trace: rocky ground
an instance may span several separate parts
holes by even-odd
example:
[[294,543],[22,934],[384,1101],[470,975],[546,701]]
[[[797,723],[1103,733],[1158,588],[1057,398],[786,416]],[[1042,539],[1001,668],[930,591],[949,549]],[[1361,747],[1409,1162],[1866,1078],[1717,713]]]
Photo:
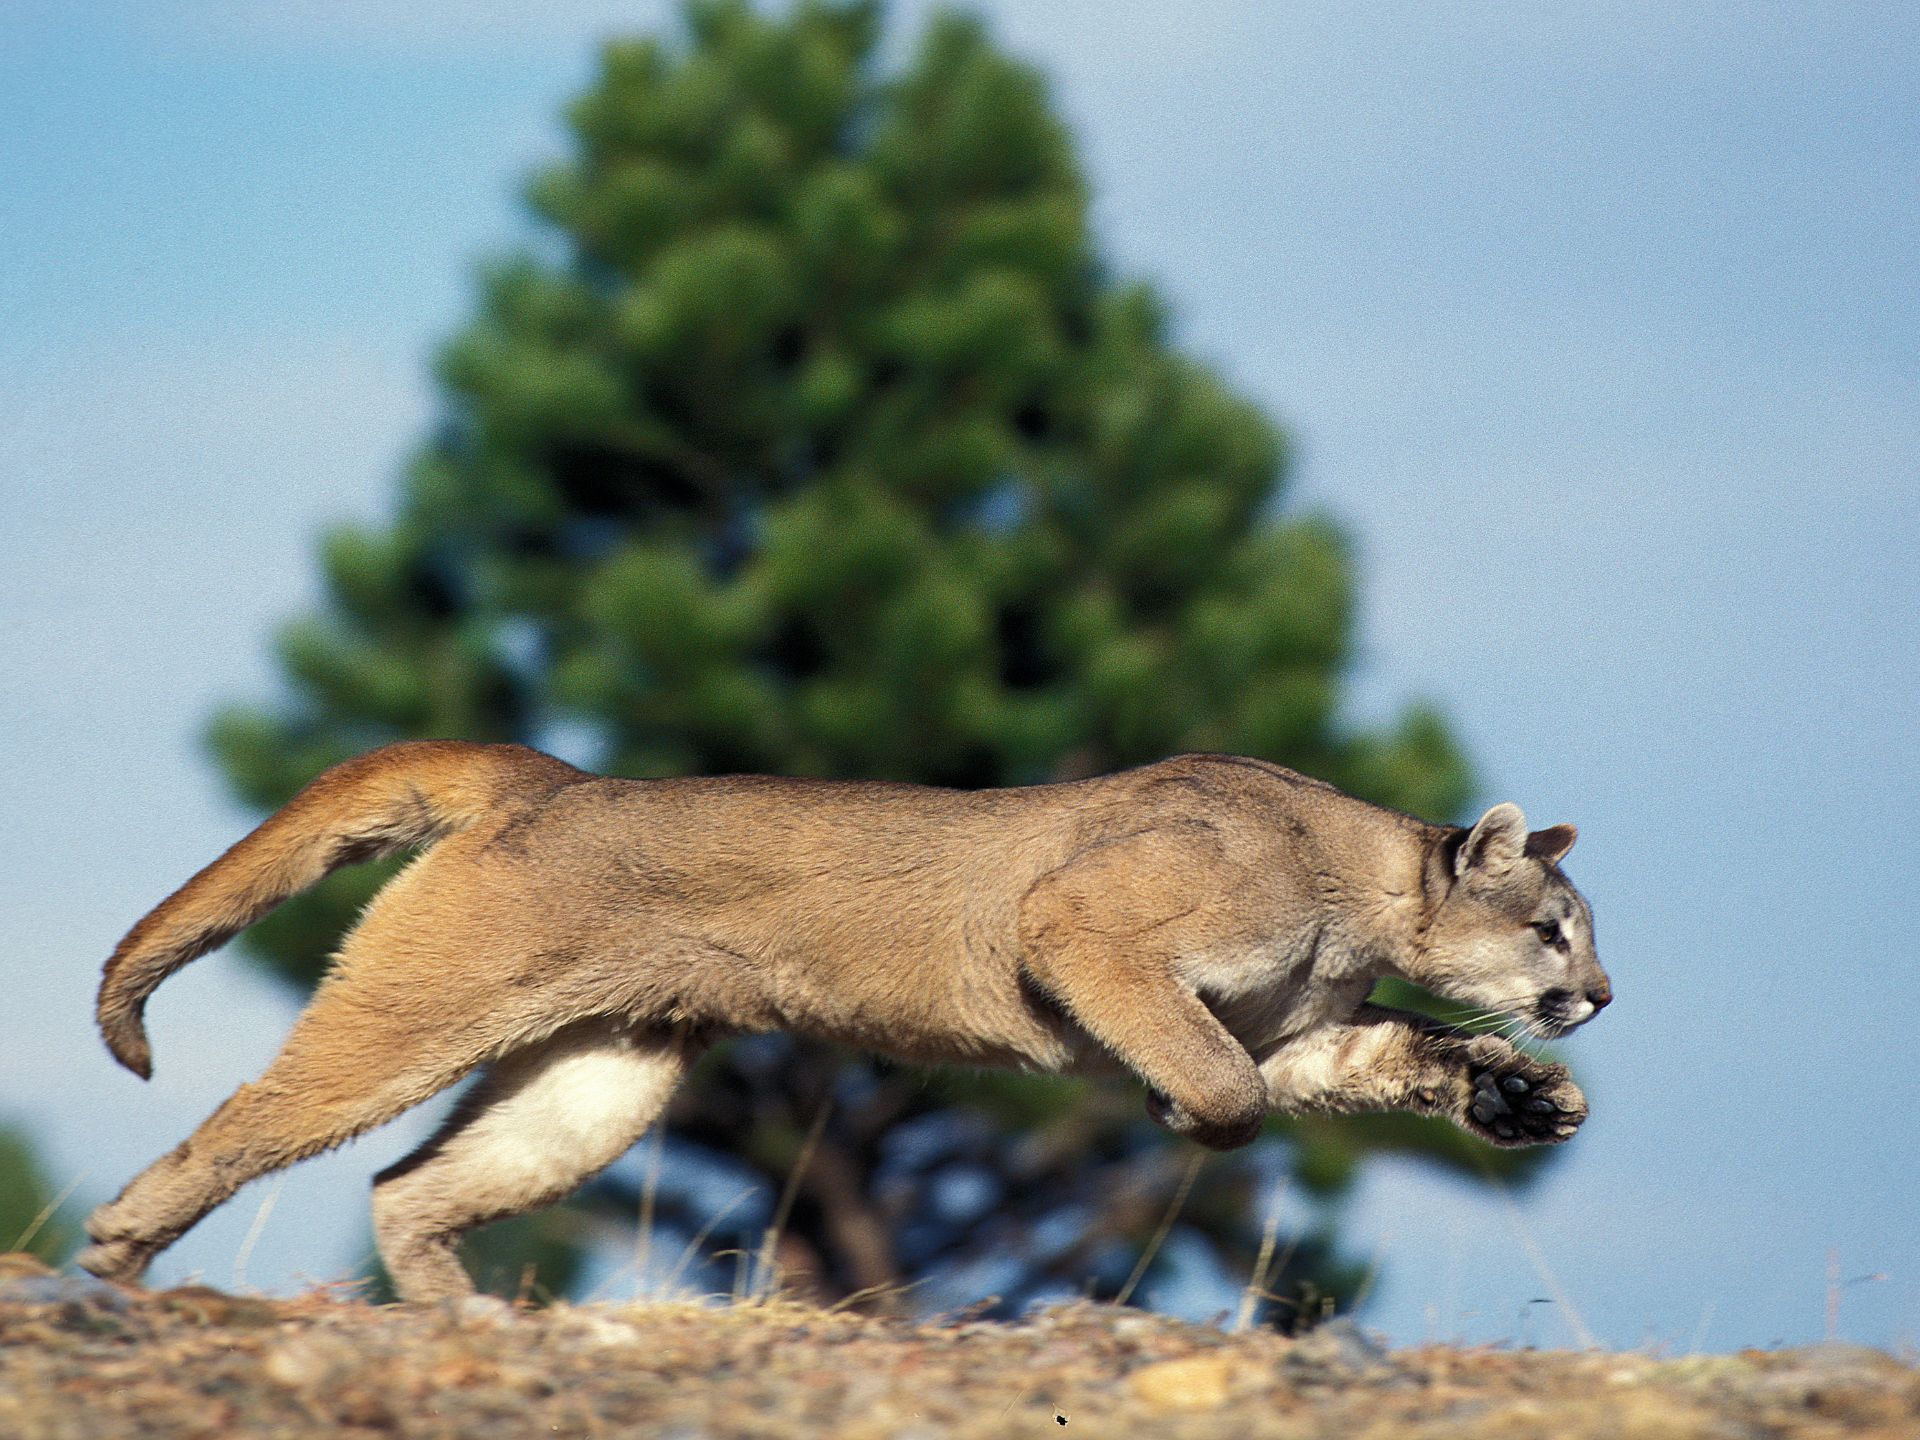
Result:
[[776,1303],[519,1308],[491,1299],[437,1307],[373,1307],[338,1294],[270,1302],[197,1287],[145,1294],[51,1273],[24,1257],[0,1257],[0,1435],[10,1440],[131,1440],[135,1437],[613,1437],[885,1437],[1148,1436],[1368,1440],[1689,1440],[1693,1437],[1920,1437],[1920,1368],[1880,1352],[1847,1346],[1695,1357],[1434,1347],[1389,1352],[1343,1321],[1293,1341],[1268,1332],[1235,1334],[1092,1304],[1053,1310],[1021,1323],[887,1321]]

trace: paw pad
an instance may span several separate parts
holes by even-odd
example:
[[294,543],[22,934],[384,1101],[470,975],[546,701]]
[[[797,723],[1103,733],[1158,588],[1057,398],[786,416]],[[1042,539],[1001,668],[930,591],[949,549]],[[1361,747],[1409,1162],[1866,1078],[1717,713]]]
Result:
[[1497,1144],[1520,1145],[1555,1143],[1571,1136],[1585,1117],[1584,1100],[1560,1067],[1516,1051],[1489,1064],[1469,1068],[1471,1093],[1465,1106],[1468,1128]]

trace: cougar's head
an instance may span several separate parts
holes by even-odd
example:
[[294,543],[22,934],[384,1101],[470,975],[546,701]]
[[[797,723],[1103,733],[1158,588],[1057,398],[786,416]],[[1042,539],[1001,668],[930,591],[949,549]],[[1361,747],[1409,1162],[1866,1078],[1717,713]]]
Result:
[[1445,893],[1430,923],[1416,981],[1446,999],[1515,1017],[1534,1033],[1549,1038],[1565,1034],[1590,1019],[1613,998],[1610,983],[1596,956],[1591,910],[1557,864],[1575,842],[1574,826],[1560,825],[1530,833],[1520,808],[1505,802],[1492,808],[1468,831],[1456,833],[1445,841]]

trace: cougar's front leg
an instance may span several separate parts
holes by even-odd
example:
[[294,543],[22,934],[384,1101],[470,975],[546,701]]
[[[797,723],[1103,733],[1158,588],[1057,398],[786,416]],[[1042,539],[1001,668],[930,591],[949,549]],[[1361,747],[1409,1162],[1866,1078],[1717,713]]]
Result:
[[1586,1101],[1565,1067],[1527,1054],[1499,1037],[1456,1030],[1420,1016],[1364,1005],[1350,1023],[1317,1029],[1279,1046],[1262,1058],[1260,1068],[1274,1110],[1293,1113],[1349,1113],[1397,1109],[1442,1116],[1491,1144],[1506,1147],[1558,1143],[1570,1137],[1587,1116]]
[[1035,883],[1020,903],[1019,927],[1026,973],[1084,1029],[1150,1087],[1149,1112],[1157,1122],[1214,1149],[1234,1148],[1255,1138],[1267,1112],[1265,1085],[1249,1053],[1175,976],[1175,960],[1206,922],[1204,896],[1219,883],[1211,857],[1184,834],[1150,831],[1094,847]]

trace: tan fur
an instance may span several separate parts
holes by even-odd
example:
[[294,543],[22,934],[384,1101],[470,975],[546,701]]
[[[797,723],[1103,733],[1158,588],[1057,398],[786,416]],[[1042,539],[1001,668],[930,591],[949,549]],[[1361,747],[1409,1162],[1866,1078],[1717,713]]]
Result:
[[784,1029],[914,1061],[1136,1075],[1157,1121],[1216,1148],[1245,1143],[1270,1111],[1406,1109],[1447,1116],[1498,1145],[1564,1140],[1586,1113],[1567,1074],[1508,1045],[1365,1004],[1376,980],[1392,975],[1560,1034],[1610,999],[1585,904],[1557,868],[1572,829],[1528,833],[1516,808],[1497,806],[1470,832],[1417,822],[1263,761],[1194,755],[1084,782],[981,792],[751,777],[641,781],[594,777],[522,747],[429,742],[379,750],[331,770],[137,925],[108,963],[99,1012],[110,1049],[137,1073],[148,1073],[140,1009],[159,980],[343,862],[436,841],[372,903],[272,1066],[90,1219],[86,1268],[125,1279],[244,1182],[375,1127],[483,1065],[490,1071],[432,1142],[376,1182],[376,1234],[390,1273],[409,1300],[469,1289],[452,1247],[466,1228],[548,1204],[618,1156],[655,1120],[698,1049],[727,1035]]
[[124,1066],[149,1079],[152,1059],[142,1024],[147,997],[175,969],[216,948],[284,901],[344,865],[380,857],[442,837],[509,801],[543,795],[582,772],[525,747],[427,741],[394,745],[331,768],[139,922],[119,944],[105,966],[97,1007],[98,1021],[109,1049]]

